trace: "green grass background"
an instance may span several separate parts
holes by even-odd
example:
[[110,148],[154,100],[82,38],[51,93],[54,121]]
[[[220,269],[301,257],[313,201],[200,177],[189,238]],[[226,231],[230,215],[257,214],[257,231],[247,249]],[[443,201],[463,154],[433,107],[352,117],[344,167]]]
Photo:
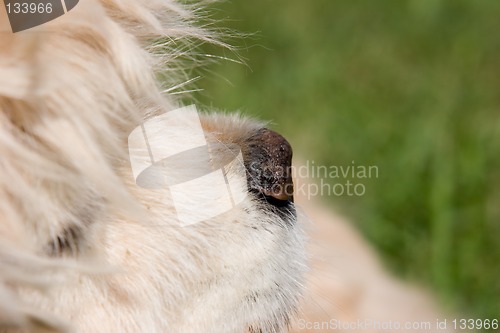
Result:
[[[365,181],[366,193],[363,197],[331,196],[321,198],[351,218],[381,253],[388,268],[405,278],[429,286],[440,298],[442,304],[472,318],[500,318],[500,6],[499,0],[252,0],[235,0],[217,5],[216,19],[231,18],[219,25],[239,31],[257,33],[250,37],[233,41],[247,65],[225,61],[209,66],[210,72],[197,84],[205,90],[195,96],[204,104],[228,110],[239,109],[263,119],[273,119],[274,128],[287,136],[300,157],[324,165],[377,165],[380,178]],[[203,52],[233,58],[235,54],[206,46]]]

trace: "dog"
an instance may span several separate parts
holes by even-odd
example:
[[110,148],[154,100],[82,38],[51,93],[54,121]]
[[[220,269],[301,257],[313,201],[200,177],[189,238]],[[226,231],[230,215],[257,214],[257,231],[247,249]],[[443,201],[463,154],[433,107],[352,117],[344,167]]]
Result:
[[[217,205],[217,187],[205,184],[201,197],[194,187],[182,193],[183,207],[175,204],[173,187],[187,183],[178,181],[150,185],[142,172],[135,172],[132,144],[153,143],[174,149],[193,141],[192,131],[177,131],[175,140],[164,140],[163,126],[152,127],[157,136],[145,137],[151,123],[162,125],[162,119],[194,108],[184,108],[177,95],[190,80],[190,71],[199,64],[195,49],[201,42],[227,47],[215,32],[199,26],[204,14],[199,5],[171,0],[84,0],[59,18],[23,32],[11,33],[5,6],[0,6],[0,332],[202,332],[207,333],[260,332],[380,332],[453,331],[441,325],[445,318],[427,292],[401,283],[385,272],[369,245],[350,224],[327,209],[294,194],[290,170],[292,148],[282,136],[266,128],[265,124],[236,114],[208,113],[196,114],[207,149],[206,159],[197,154],[173,154],[173,166],[166,175],[190,178],[204,162],[222,161],[213,172],[227,168],[224,177],[232,192],[231,207],[200,220],[200,209]],[[230,160],[243,163],[244,170],[227,166]],[[180,211],[190,223],[182,225]],[[150,146],[143,155],[153,157]],[[305,229],[309,229],[307,251]]]
[[[196,25],[203,13],[197,5],[171,0],[84,0],[62,16],[29,30],[13,33],[9,30],[5,7],[1,5],[0,66],[0,332],[282,332],[287,330],[299,302],[306,265],[303,228],[297,221],[292,195],[281,189],[291,185],[291,179],[278,171],[289,168],[292,152],[285,139],[259,122],[237,115],[202,113],[199,119],[207,145],[219,148],[212,152],[217,158],[229,153],[222,148],[234,145],[240,150],[247,173],[227,173],[236,186],[232,189],[243,198],[230,209],[202,221],[184,226],[180,224],[172,192],[168,187],[148,188],[139,186],[132,170],[128,143],[129,135],[146,122],[183,107],[173,92],[187,81],[188,72],[196,65],[195,46],[200,43],[222,44],[215,33]],[[179,143],[190,140],[189,132],[179,133]],[[189,212],[198,214],[196,204]],[[187,167],[198,161],[188,159]],[[171,142],[159,142],[166,145],[178,144]]]

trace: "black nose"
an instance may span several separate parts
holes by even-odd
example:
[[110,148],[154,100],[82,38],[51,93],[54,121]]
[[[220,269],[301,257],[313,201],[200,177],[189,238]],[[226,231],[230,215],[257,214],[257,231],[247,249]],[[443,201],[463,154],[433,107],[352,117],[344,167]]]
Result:
[[293,201],[293,184],[291,171],[292,153],[292,149],[289,143],[284,137],[277,133],[265,128],[258,131],[247,140],[244,152],[244,160],[247,171],[247,176],[249,188],[254,191],[261,193],[267,197],[280,201]]

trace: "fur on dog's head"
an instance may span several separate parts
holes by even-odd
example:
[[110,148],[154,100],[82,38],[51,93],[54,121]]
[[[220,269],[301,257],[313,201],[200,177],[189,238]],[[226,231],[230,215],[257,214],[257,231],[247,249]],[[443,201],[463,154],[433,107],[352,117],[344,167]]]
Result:
[[[178,225],[172,206],[161,191],[141,188],[134,183],[127,153],[127,137],[132,130],[153,115],[170,111],[179,104],[158,82],[159,70],[164,85],[174,87],[183,81],[182,68],[187,62],[179,62],[194,41],[216,42],[213,36],[195,25],[197,9],[174,1],[84,0],[67,14],[49,23],[22,33],[0,32],[0,330],[19,328],[26,331],[69,330],[80,332],[272,332],[283,330],[295,308],[300,292],[304,258],[301,228],[296,222],[292,203],[281,198],[279,205],[266,201],[270,196],[254,190],[235,208],[210,220],[183,228]],[[263,124],[235,115],[206,115],[201,118],[207,141],[239,144],[248,161]]]

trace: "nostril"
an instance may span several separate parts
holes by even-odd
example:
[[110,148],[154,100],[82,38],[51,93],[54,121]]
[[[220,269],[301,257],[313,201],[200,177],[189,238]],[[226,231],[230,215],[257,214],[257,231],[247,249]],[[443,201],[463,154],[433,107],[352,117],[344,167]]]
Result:
[[293,201],[293,184],[291,172],[292,153],[292,148],[288,142],[284,137],[277,133],[265,128],[258,131],[247,140],[244,152],[244,159],[247,170],[248,182],[250,189],[259,192],[268,197],[273,198],[279,201]]

